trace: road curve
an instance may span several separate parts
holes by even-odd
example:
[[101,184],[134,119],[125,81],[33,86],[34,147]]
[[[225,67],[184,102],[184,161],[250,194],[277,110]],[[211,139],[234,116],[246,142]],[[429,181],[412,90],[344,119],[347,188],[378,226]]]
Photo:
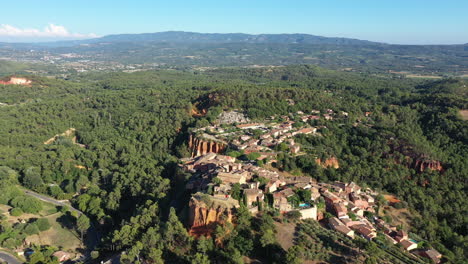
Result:
[[20,264],[23,262],[20,262],[17,258],[10,254],[6,252],[0,251],[0,259],[7,262],[9,264]]
[[36,193],[29,190],[25,190],[25,194],[36,198],[43,201],[59,206],[64,206],[68,208],[72,211],[74,211],[78,213],[79,215],[84,213],[73,207],[71,205],[64,202],[59,201],[47,196]]
[[[69,204],[52,198],[29,190],[25,190],[25,194],[36,198],[43,201],[59,206],[66,206],[70,211],[74,211],[75,212],[79,215],[84,214],[83,212],[73,207]],[[87,243],[88,251],[86,254],[88,258],[91,250],[93,250],[96,246],[100,240],[101,235],[95,227],[91,221],[91,223],[90,227],[87,232],[90,238],[88,245]]]

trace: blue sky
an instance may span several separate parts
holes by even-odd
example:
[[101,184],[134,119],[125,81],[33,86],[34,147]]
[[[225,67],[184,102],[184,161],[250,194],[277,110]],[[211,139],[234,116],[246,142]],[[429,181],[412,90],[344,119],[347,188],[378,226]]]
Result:
[[237,32],[257,34],[262,33],[306,33],[316,35],[335,37],[349,37],[390,43],[409,44],[445,44],[468,43],[468,0],[308,0],[193,0],[189,1],[171,0],[162,1],[156,0],[81,0],[77,1],[61,0],[18,0],[14,1],[2,1],[2,14],[0,18],[0,41],[19,41],[85,38],[110,34],[158,32],[172,30],[218,33]]

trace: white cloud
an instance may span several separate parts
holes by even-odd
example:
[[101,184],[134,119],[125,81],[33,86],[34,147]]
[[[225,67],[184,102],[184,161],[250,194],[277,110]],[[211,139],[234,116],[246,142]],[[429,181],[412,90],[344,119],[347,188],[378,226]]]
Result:
[[88,34],[72,33],[67,30],[64,26],[56,25],[51,23],[42,30],[31,28],[25,28],[21,29],[7,24],[0,24],[0,37],[21,38],[45,38],[49,39],[53,38],[60,39],[74,39],[93,38],[98,36],[92,33]]

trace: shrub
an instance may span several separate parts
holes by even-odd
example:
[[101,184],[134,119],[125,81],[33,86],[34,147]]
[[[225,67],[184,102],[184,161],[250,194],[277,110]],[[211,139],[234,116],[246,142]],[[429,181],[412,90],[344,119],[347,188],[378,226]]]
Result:
[[26,235],[31,235],[38,234],[40,231],[38,227],[35,223],[30,223],[32,224],[28,224],[24,229],[24,233],[28,234]]
[[41,209],[42,211],[42,205],[40,201],[32,197],[28,197],[23,195],[24,196],[18,196],[14,198],[10,201],[10,205],[16,208],[21,208],[24,212],[29,213],[38,213]]
[[58,186],[53,185],[55,186],[50,186],[48,187],[48,191],[49,195],[54,196],[52,197],[57,197],[61,194],[63,194],[63,190]]
[[40,231],[45,231],[49,229],[50,229],[51,226],[47,218],[40,218],[42,219],[38,219],[35,223]]
[[91,258],[93,259],[97,259],[99,256],[99,252],[97,251],[92,251],[91,254]]
[[17,217],[22,215],[23,213],[23,211],[19,208],[13,208],[12,210],[11,208],[10,215],[13,216]]

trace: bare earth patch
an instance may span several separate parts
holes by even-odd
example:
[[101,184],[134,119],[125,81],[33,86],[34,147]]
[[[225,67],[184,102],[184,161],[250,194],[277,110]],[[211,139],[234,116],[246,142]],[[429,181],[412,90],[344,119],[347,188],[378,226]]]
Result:
[[70,230],[62,226],[57,220],[62,214],[57,214],[46,217],[49,221],[52,227],[49,230],[42,232],[37,235],[33,235],[26,238],[27,242],[43,245],[53,245],[58,247],[62,247],[66,251],[76,251],[76,249],[80,248],[80,241],[78,235]]
[[466,120],[464,121],[468,120],[468,110],[460,110],[460,113],[462,120]]
[[287,250],[294,245],[294,241],[296,224],[292,223],[281,223],[275,222],[276,229],[277,231],[276,238],[278,242],[284,250]]

